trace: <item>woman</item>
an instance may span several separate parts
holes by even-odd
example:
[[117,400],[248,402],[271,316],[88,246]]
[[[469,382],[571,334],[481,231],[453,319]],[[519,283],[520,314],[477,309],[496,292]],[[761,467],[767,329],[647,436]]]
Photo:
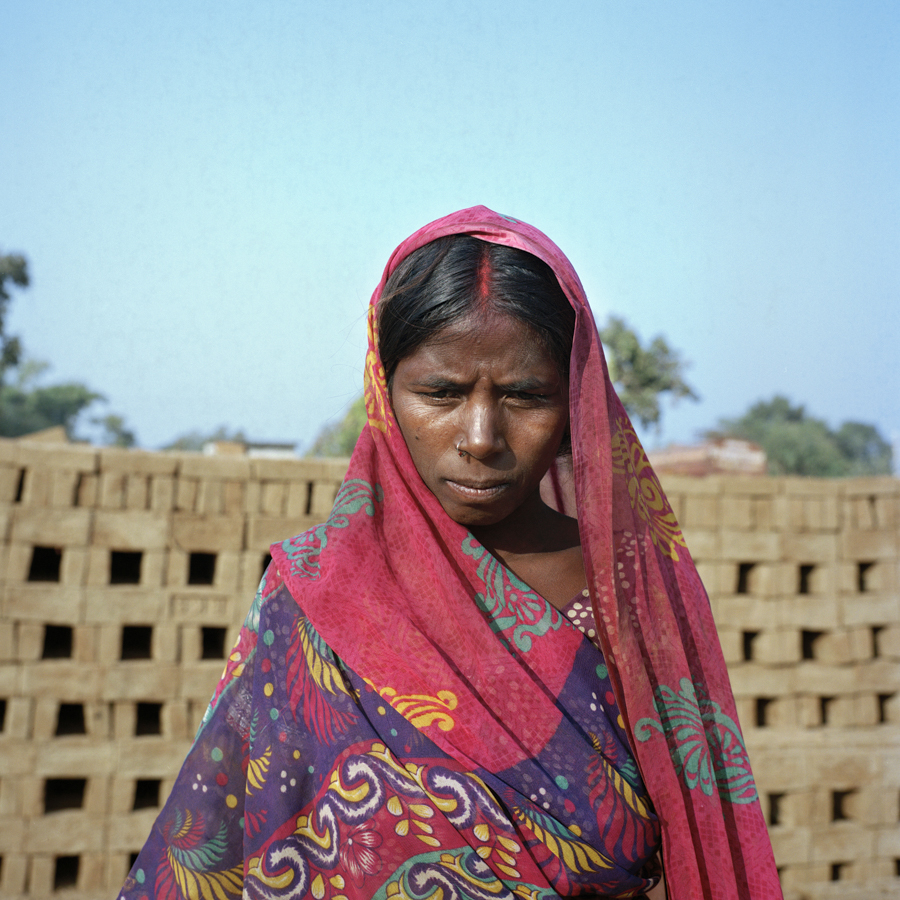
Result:
[[709,607],[676,522],[609,380],[593,320],[578,278],[555,244],[529,226],[478,206],[441,219],[417,232],[394,252],[370,306],[366,385],[368,419],[328,522],[272,548],[273,560],[174,790],[126,884],[125,896],[339,898],[465,898],[640,897],[658,883],[660,855],[670,898],[776,898],[781,894]]

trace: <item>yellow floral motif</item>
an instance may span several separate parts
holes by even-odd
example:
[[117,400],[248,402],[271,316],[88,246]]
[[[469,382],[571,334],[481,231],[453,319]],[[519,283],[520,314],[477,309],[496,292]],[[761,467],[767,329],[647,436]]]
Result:
[[364,382],[364,390],[368,424],[372,427],[386,434],[390,423],[390,418],[388,414],[388,402],[386,381],[384,369],[377,356],[377,323],[375,315],[375,305],[369,307],[368,318],[368,348],[365,365]]
[[251,789],[260,790],[265,784],[271,760],[272,750],[271,746],[268,746],[261,756],[249,760],[247,772],[247,780],[246,791],[247,795],[251,795]]
[[379,695],[415,727],[420,729],[435,725],[442,731],[447,732],[453,729],[455,722],[450,712],[456,708],[458,700],[455,694],[447,690],[439,691],[435,696],[420,694],[400,695],[391,687],[379,688],[366,678],[367,683],[376,690]]
[[628,491],[632,507],[648,525],[650,537],[658,549],[677,562],[679,558],[677,546],[686,547],[685,541],[672,511],[632,426],[618,418],[612,441],[612,469],[614,474],[626,476]]

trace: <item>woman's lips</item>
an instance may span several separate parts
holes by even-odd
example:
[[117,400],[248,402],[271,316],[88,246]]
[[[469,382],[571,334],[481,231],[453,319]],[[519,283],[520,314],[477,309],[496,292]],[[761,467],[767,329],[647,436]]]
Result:
[[458,481],[451,479],[446,479],[446,483],[450,489],[460,496],[472,500],[482,500],[491,499],[499,494],[508,486],[508,482],[489,482],[483,483]]

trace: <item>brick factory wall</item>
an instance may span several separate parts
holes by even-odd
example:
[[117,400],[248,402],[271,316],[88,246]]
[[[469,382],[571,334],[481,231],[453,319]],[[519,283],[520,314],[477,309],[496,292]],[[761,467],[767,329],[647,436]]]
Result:
[[[325,519],[344,471],[342,461],[274,460],[110,450],[0,440],[0,589],[0,897],[113,898],[170,788],[255,591],[271,543]],[[701,479],[669,477],[663,480],[712,600],[787,897],[849,900],[900,895],[900,480],[825,480],[716,477]]]

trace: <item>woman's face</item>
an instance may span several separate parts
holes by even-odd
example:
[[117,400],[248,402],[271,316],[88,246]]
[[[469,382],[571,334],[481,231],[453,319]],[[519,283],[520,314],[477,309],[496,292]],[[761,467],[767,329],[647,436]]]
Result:
[[529,326],[508,314],[492,312],[476,313],[443,330],[397,364],[391,387],[392,408],[419,475],[454,522],[470,527],[494,525],[513,517],[529,515],[539,501],[539,483],[556,456],[568,422],[568,388],[547,350]]

